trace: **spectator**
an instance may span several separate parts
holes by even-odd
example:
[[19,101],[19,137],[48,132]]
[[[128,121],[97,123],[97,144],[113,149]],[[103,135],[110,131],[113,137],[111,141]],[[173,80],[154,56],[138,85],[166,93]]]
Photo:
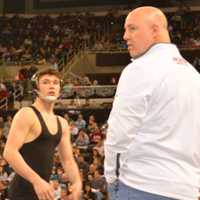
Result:
[[81,114],[79,114],[77,120],[75,122],[76,127],[80,130],[81,129],[87,128],[86,127],[86,122],[83,118],[83,115]]
[[89,137],[85,131],[83,130],[85,129],[80,129],[77,137],[75,141],[75,145],[81,147],[87,147],[90,143]]

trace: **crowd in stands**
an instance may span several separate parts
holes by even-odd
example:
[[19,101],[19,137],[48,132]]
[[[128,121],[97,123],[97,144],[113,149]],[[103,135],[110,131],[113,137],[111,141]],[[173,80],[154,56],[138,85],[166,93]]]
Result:
[[[73,151],[75,158],[80,170],[83,182],[83,191],[82,200],[107,200],[106,184],[105,179],[103,175],[103,164],[104,154],[103,143],[106,136],[106,132],[107,124],[97,122],[95,116],[91,114],[86,120],[83,115],[84,114],[80,113],[74,114],[64,113],[63,116],[68,122],[70,127],[72,146],[73,144]],[[12,116],[8,116],[7,119],[3,119],[3,117],[0,117],[0,183],[0,199],[5,200],[7,197],[7,190],[9,182],[11,181],[14,175],[13,171],[5,160],[2,156],[2,153],[7,137],[12,120]],[[54,157],[54,165],[51,176],[50,181],[53,186],[55,190],[55,200],[67,200],[66,196],[69,188],[69,184],[67,180],[67,174],[64,174],[63,169],[61,166],[60,160],[57,151]]]
[[[106,16],[96,16],[90,13],[79,14],[71,16],[67,14],[61,14],[58,16],[45,15],[29,16],[24,17],[16,15],[11,17],[0,16],[0,45],[0,63],[18,63],[16,64],[31,63],[29,68],[25,67],[21,69],[15,81],[11,83],[3,80],[0,83],[0,98],[9,97],[9,102],[13,103],[13,88],[21,86],[18,81],[24,81],[22,85],[25,92],[31,88],[27,88],[26,80],[30,80],[32,76],[37,70],[34,64],[47,63],[51,65],[55,68],[61,69],[63,66],[74,53],[78,52],[82,48],[98,50],[113,50],[126,49],[126,46],[123,40],[123,24],[125,19],[125,15],[118,14],[116,10],[108,12]],[[169,21],[169,28],[171,37],[173,42],[182,48],[196,48],[200,47],[200,12],[192,12],[189,7],[171,13],[167,13]],[[63,89],[66,97],[74,97],[75,91],[70,91],[74,95],[66,94],[70,87],[78,86],[82,85],[87,86],[95,86],[103,84],[96,79],[92,80],[86,76],[84,77],[74,77],[65,81]],[[194,65],[199,72],[199,61],[200,57],[196,57],[193,62]],[[111,81],[107,84],[113,84]],[[116,80],[113,81],[116,85]]]
[[[13,107],[14,103],[14,101],[21,101],[23,98],[23,90],[24,86],[23,86],[22,82],[13,80],[15,81],[4,81],[0,82],[0,109],[4,108],[6,107],[2,107],[5,103],[8,106]],[[6,108],[8,108],[7,106]]]
[[[121,15],[116,10],[108,12],[105,16],[96,16],[91,13],[87,13],[83,14],[77,13],[77,15],[61,14],[57,16],[46,15],[28,16],[24,17],[16,15],[11,17],[3,16],[0,17],[0,63],[9,63],[9,62],[18,64],[34,62],[38,64],[49,63],[56,68],[61,69],[66,62],[76,53],[83,48],[101,50],[109,50],[126,49],[125,43],[123,40],[123,24],[125,19],[125,15]],[[175,43],[180,47],[185,48],[193,48],[200,47],[200,12],[192,12],[189,7],[186,9],[171,13],[167,13],[169,24],[169,28],[172,40]]]

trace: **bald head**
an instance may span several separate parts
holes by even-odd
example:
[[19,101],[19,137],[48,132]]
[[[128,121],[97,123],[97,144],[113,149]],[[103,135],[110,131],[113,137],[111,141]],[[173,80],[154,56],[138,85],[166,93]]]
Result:
[[154,24],[162,28],[167,30],[168,26],[167,20],[166,17],[163,12],[159,9],[154,7],[146,6],[144,7],[140,7],[135,9],[128,14],[127,18],[129,17],[136,18],[140,18],[143,22],[148,24],[150,25],[154,25]]
[[170,40],[168,30],[168,25],[166,17],[163,12],[159,9],[154,7],[144,6],[146,7],[140,7],[135,9],[129,13],[126,19],[124,27],[125,29],[124,38],[127,42],[129,51],[131,56],[134,57],[140,56],[142,54],[151,46],[156,43],[170,42]]

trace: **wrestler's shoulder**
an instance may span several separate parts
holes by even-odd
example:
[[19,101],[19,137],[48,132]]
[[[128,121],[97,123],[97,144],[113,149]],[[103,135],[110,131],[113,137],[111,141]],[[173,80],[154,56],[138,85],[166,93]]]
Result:
[[33,116],[33,109],[30,107],[22,107],[22,108],[18,110],[15,116],[15,117],[19,117],[28,118],[32,116]]
[[61,122],[62,126],[68,126],[68,124],[67,120],[63,117],[59,115],[57,115],[60,122]]

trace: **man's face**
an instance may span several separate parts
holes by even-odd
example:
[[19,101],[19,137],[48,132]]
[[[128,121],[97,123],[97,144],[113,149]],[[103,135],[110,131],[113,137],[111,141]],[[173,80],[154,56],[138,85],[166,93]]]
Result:
[[54,75],[50,75],[46,74],[48,75],[44,75],[39,78],[37,85],[39,91],[42,95],[47,96],[53,96],[58,97],[60,93],[60,79]]
[[124,37],[123,37],[127,44],[129,53],[132,56],[130,57],[136,58],[144,53],[153,43],[153,30],[147,20],[140,16],[136,14],[129,14],[126,19],[124,26],[125,31],[124,33]]

